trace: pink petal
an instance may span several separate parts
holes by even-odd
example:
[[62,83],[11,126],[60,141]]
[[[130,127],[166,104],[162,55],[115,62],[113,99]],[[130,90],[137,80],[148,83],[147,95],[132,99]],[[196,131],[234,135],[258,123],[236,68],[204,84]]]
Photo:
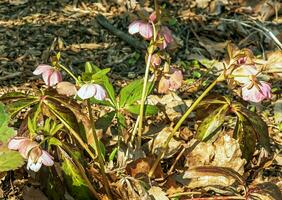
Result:
[[53,71],[52,69],[47,70],[49,71],[45,71],[42,75],[42,79],[43,77],[44,83],[48,86],[50,86],[50,76],[52,75]]
[[28,141],[29,141],[29,139],[25,137],[15,137],[11,139],[8,144],[8,148],[12,150],[18,150],[20,148],[22,143]]
[[149,21],[154,22],[155,22],[156,18],[157,18],[156,13],[155,11],[151,13],[149,17]]
[[46,151],[44,150],[42,150],[42,156],[41,154],[42,163],[46,166],[50,166],[54,165],[53,157]]
[[99,100],[104,100],[106,96],[106,93],[103,87],[97,84],[94,84],[96,88],[96,95],[95,93],[94,97]]
[[78,90],[77,95],[82,99],[87,99],[93,97],[96,93],[96,88],[95,84],[86,84],[84,85]]
[[142,21],[138,20],[133,22],[129,25],[129,30],[128,30],[130,34],[134,34],[138,33],[140,29],[139,28],[141,23],[144,23]]
[[49,86],[51,86],[51,87],[62,81],[62,77],[61,73],[57,70],[53,70],[53,71],[49,78]]
[[162,26],[161,31],[164,38],[167,44],[171,43],[173,40],[173,38],[171,30],[166,26]]
[[171,76],[170,75],[169,83],[170,81],[169,89],[174,91],[180,88],[182,84],[183,78],[182,72],[179,70],[175,70]]
[[151,24],[147,23],[140,23],[139,32],[141,36],[148,40],[149,39],[153,36],[153,29]]
[[256,66],[246,65],[241,65],[241,66],[235,69],[232,73],[233,77],[234,75],[234,80],[235,80],[240,83],[242,84],[246,84],[250,82],[250,80],[249,76],[253,75],[257,75],[258,74],[258,70],[254,67]]
[[158,92],[161,93],[168,93],[169,89],[170,82],[167,78],[163,77],[162,77],[159,82],[158,88]]
[[155,67],[160,65],[162,60],[161,60],[160,56],[156,55],[158,54],[153,54],[152,57],[151,62],[154,67]]
[[259,102],[263,101],[265,99],[270,99],[272,95],[271,94],[271,88],[269,84],[265,82],[260,82],[260,85],[258,85],[260,89],[259,91],[258,88],[254,86],[253,87],[249,89],[251,83],[247,84],[246,85],[242,87],[242,96],[244,100],[258,103]]
[[19,153],[25,158],[27,158],[30,152],[33,148],[38,147],[38,143],[35,142],[31,140],[27,141],[24,141],[26,142],[22,143],[19,149]]
[[33,73],[35,75],[39,75],[45,72],[50,70],[51,68],[52,70],[52,67],[48,65],[44,64],[40,64],[35,70]]

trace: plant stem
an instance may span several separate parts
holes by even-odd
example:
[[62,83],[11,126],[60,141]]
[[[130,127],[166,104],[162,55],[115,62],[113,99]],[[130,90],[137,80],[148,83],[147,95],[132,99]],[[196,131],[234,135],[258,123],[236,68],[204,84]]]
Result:
[[141,145],[142,137],[143,119],[144,113],[144,107],[145,101],[147,94],[147,85],[149,73],[149,71],[151,60],[152,54],[150,51],[147,60],[145,73],[143,86],[140,109],[139,118],[138,131],[137,144],[136,149],[140,149]]
[[161,153],[158,156],[149,172],[148,176],[151,177],[154,173],[161,159],[162,159],[166,152],[168,148],[169,143],[172,138],[177,131],[185,120],[190,114],[197,106],[201,101],[216,84],[221,81],[224,80],[224,76],[222,73],[217,79],[212,82],[209,86],[197,99],[189,108],[186,112],[180,119],[175,126],[172,131],[163,145],[163,149]]
[[109,199],[112,199],[111,193],[110,192],[110,188],[107,176],[106,177],[104,162],[102,155],[101,149],[99,143],[99,142],[96,131],[95,127],[94,120],[92,113],[91,104],[89,98],[87,101],[87,107],[88,109],[91,126],[92,131],[94,139],[94,143],[95,149],[98,159],[99,165],[100,165],[100,169],[104,184],[105,188],[107,194]]
[[75,75],[67,68],[61,64],[58,64],[61,68],[67,72],[76,82],[77,85],[79,82]]

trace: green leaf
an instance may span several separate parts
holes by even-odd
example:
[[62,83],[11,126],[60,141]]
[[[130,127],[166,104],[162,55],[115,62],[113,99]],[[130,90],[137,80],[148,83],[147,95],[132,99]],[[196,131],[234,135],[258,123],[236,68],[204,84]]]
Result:
[[11,128],[8,127],[9,121],[10,119],[8,114],[5,110],[5,108],[4,104],[0,103],[0,140],[3,144],[4,143],[8,142],[9,139],[15,135],[15,131]]
[[110,82],[108,77],[104,77],[104,79],[103,84],[111,101],[114,107],[116,108],[117,103],[116,101],[115,92],[113,86]]
[[243,158],[244,158],[248,161],[250,161],[252,157],[255,150],[256,142],[256,135],[255,131],[252,126],[249,122],[245,117],[241,116],[242,117],[237,117],[237,120],[236,125],[234,131],[234,135],[233,137],[238,140],[242,154]]
[[51,145],[58,146],[62,146],[63,145],[61,141],[54,137],[52,137],[48,139],[48,145],[50,146]]
[[28,128],[29,132],[33,137],[36,133],[36,127],[34,127],[34,123],[33,125],[32,121],[28,115]]
[[64,156],[63,155],[64,160],[61,167],[64,173],[65,181],[66,181],[68,190],[73,197],[78,200],[84,200],[84,199],[88,200],[92,199],[89,193],[87,185],[85,181],[81,176],[79,173],[79,171],[73,162],[68,158]]
[[196,136],[195,137],[200,140],[202,141],[206,141],[212,137],[220,128],[224,122],[225,118],[225,116],[229,107],[229,105],[227,104],[225,105],[220,107],[215,110],[209,115],[203,121],[200,125],[197,130]]
[[120,127],[125,128],[126,126],[126,121],[124,115],[122,113],[118,112],[117,115],[117,120]]
[[0,97],[0,101],[14,100],[18,99],[27,98],[27,95],[23,93],[19,92],[9,92],[11,93],[7,93],[3,95]]
[[[105,160],[106,150],[105,145],[99,140],[98,139],[99,146],[103,157]],[[93,147],[94,149],[94,146]]]
[[96,73],[93,75],[92,76],[92,80],[95,80],[103,78],[111,69],[110,68],[106,68],[106,69],[101,70]]
[[[145,116],[147,116],[156,115],[158,112],[158,107],[154,105],[152,105],[146,104],[148,105],[144,105],[144,112]],[[137,116],[140,112],[140,105],[128,105],[130,106],[126,106],[125,109],[130,112],[134,114],[137,114]]]
[[112,121],[115,116],[116,112],[115,114],[115,111],[112,111],[104,115],[96,121],[96,127],[97,129],[101,129],[105,130],[111,125]]
[[255,138],[252,139],[257,139],[258,143],[269,152],[271,152],[270,145],[270,141],[269,137],[268,128],[267,124],[263,121],[259,115],[255,113],[250,111],[246,108],[242,106],[240,106],[238,112],[240,112],[246,118],[250,125],[251,126],[252,126],[255,132]]
[[29,107],[34,104],[38,103],[39,100],[34,98],[27,98],[23,99],[20,99],[16,101],[12,102],[7,105],[7,109],[11,115],[11,117],[13,117],[19,112],[23,109]]
[[[137,100],[141,99],[143,87],[143,79],[139,79],[132,82],[125,87],[121,89],[119,96],[119,107],[124,109],[125,105],[131,105],[137,101]],[[149,93],[153,87],[153,82],[148,82],[147,87],[147,94],[149,94]]]
[[4,149],[3,150],[3,146],[0,151],[0,172],[1,172],[18,169],[19,168],[24,164],[24,160],[22,156],[21,156],[19,152],[10,150],[6,148]]
[[113,161],[117,152],[118,152],[118,148],[116,146],[111,153],[109,157],[109,161]]

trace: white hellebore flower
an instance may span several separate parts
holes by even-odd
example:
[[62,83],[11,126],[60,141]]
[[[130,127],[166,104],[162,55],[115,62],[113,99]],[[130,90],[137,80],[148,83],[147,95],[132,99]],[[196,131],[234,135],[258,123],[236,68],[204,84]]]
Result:
[[89,98],[94,97],[99,100],[101,100],[105,99],[106,95],[106,93],[103,87],[97,84],[87,83],[89,84],[85,84],[78,90],[77,94],[80,98],[84,100]]

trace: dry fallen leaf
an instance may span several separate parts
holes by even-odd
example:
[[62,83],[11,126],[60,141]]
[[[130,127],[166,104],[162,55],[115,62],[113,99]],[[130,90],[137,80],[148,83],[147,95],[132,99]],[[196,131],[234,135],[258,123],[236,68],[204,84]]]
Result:
[[[149,147],[155,155],[157,155],[162,152],[163,146],[164,144],[172,130],[170,127],[166,127],[160,131],[155,138],[148,143],[149,145]],[[166,151],[165,158],[168,158],[172,156],[180,149],[182,142],[180,141],[178,141],[173,138],[172,138],[169,143],[167,153]]]
[[239,144],[236,140],[232,138],[228,135],[224,135],[219,138],[213,143],[208,143],[200,142],[192,151],[187,157],[186,164],[189,168],[184,174],[184,178],[192,179],[187,186],[191,188],[211,186],[213,185],[228,186],[232,185],[236,180],[242,182],[240,175],[244,174],[244,166],[246,161],[240,157],[242,155]]
[[153,199],[156,200],[169,200],[169,199],[166,195],[166,194],[162,189],[162,188],[154,186],[153,186],[149,189],[148,193],[155,198]]

